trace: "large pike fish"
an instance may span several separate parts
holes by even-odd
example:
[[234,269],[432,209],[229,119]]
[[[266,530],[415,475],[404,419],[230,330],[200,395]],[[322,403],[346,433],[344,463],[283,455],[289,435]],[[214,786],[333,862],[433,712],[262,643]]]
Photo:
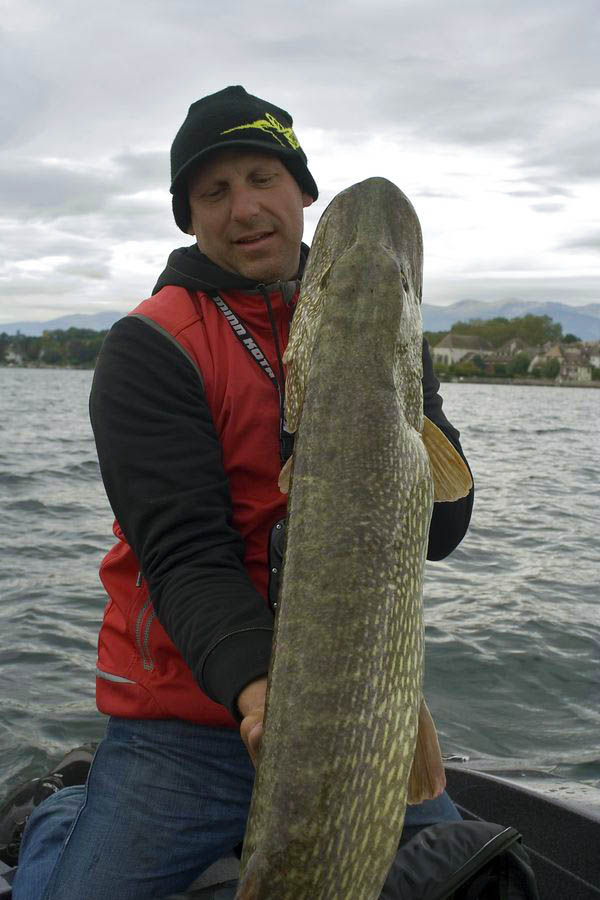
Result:
[[[399,189],[382,178],[371,178],[339,194],[324,212],[316,231],[285,357],[288,426],[296,435],[283,579],[269,677],[265,724],[244,848],[238,898],[246,900],[369,900],[378,898],[400,838],[419,727],[425,740],[424,761],[430,756],[442,772],[435,730],[422,703],[424,627],[422,609],[422,583],[433,500],[465,496],[472,483],[464,462],[439,430],[423,416],[421,292],[422,244],[420,225],[412,205]],[[439,783],[432,788],[414,787],[412,801],[440,791]]]

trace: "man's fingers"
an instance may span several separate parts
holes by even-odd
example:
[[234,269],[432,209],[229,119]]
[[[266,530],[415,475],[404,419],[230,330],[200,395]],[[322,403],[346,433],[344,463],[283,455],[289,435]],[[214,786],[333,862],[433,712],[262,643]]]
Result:
[[240,693],[237,702],[239,711],[243,717],[240,727],[240,734],[254,765],[256,766],[256,759],[263,731],[262,724],[263,720],[267,686],[267,676],[265,675],[248,684]]
[[263,734],[263,723],[261,719],[251,730],[249,734],[248,741],[251,758],[255,766],[259,749]]
[[240,728],[240,734],[254,765],[256,765],[256,760],[260,743],[263,733],[263,722],[264,710],[262,707],[248,713],[242,721]]

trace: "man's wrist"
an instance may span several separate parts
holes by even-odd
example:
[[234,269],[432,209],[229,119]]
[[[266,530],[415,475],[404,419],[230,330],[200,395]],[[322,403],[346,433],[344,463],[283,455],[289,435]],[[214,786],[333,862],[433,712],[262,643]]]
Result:
[[271,627],[259,626],[255,628],[245,628],[225,636],[215,644],[201,666],[198,682],[201,688],[211,699],[227,708],[235,720],[241,721],[241,715],[236,702],[243,690],[253,682],[266,676],[270,661],[273,631]]
[[238,696],[237,701],[238,710],[243,719],[251,711],[263,706],[265,702],[267,681],[267,676],[264,675],[245,686]]

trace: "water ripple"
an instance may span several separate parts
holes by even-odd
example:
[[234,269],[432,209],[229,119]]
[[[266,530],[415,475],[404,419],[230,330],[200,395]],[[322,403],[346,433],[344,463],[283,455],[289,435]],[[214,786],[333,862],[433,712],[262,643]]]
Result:
[[[427,565],[424,593],[427,649],[426,690],[446,751],[499,760],[521,760],[571,779],[600,784],[599,742],[600,648],[598,508],[600,503],[597,415],[598,393],[591,390],[452,384],[443,386],[445,413],[461,430],[463,446],[475,473],[476,497],[472,526],[464,542],[449,559]],[[67,747],[99,738],[104,725],[93,700],[97,633],[106,598],[98,578],[98,563],[112,543],[112,514],[102,488],[87,411],[91,372],[0,369],[0,428],[3,432],[0,479],[3,524],[0,540],[0,785],[43,771]]]

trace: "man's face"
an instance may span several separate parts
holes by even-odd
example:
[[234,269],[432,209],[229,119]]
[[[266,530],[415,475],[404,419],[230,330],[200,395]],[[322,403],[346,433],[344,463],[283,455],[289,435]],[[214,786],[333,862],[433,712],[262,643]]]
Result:
[[294,278],[298,272],[303,225],[303,209],[313,202],[309,195],[302,192],[297,182],[277,156],[268,153],[240,148],[220,151],[193,173],[188,184],[191,215],[191,233],[195,234],[199,248],[212,261],[227,270],[264,283]]

